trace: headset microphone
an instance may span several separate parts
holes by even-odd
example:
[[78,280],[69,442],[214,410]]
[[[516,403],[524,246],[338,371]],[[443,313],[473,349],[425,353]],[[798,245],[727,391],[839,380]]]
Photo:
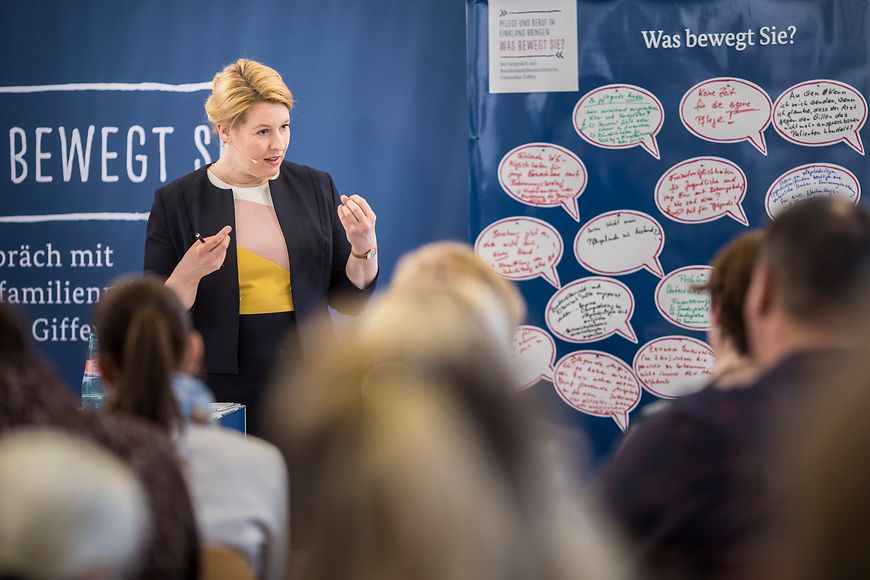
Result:
[[249,157],[243,153],[230,142],[226,140],[225,144],[231,147],[236,150],[239,154],[248,159],[251,163],[255,165],[259,163],[259,161]]

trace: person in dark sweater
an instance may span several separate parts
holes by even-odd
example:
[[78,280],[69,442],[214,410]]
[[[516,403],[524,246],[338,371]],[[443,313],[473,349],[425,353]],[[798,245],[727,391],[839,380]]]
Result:
[[48,363],[39,356],[29,342],[22,323],[9,306],[0,303],[0,436],[23,427],[45,427],[81,436],[107,450],[127,464],[137,476],[144,489],[150,514],[151,530],[145,542],[143,564],[137,577],[143,579],[196,579],[199,573],[199,543],[191,503],[172,443],[156,429],[134,418],[98,415],[80,410],[69,392],[59,381]]
[[748,291],[744,311],[750,351],[761,371],[748,385],[727,390],[709,389],[677,401],[636,428],[601,472],[601,490],[610,508],[635,545],[637,557],[649,568],[649,578],[712,578],[749,577],[763,559],[771,513],[788,475],[777,469],[781,426],[798,420],[804,398],[821,387],[830,388],[831,369],[843,365],[853,354],[852,349],[860,343],[862,317],[854,315],[870,269],[870,216],[866,211],[832,199],[811,199],[787,211],[768,227]]

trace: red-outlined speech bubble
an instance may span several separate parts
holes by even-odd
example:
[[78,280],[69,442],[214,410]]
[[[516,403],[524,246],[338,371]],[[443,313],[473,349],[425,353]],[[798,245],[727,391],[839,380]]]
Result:
[[818,79],[804,82],[793,86],[782,93],[775,103],[773,119],[775,129],[784,139],[800,145],[818,147],[844,142],[861,155],[865,154],[860,132],[867,119],[867,102],[864,96],[852,86],[842,82],[824,79]]
[[474,247],[476,254],[494,270],[503,277],[516,281],[527,280],[540,276],[557,288],[561,287],[556,267],[563,255],[563,241],[558,231],[548,223],[531,217],[517,216],[502,219],[491,224],[479,234]]
[[804,200],[815,197],[838,198],[857,206],[861,196],[861,186],[856,176],[846,168],[838,165],[825,163],[813,163],[797,167],[778,177],[768,189],[765,199],[765,208],[770,218],[774,219],[790,207]]
[[585,350],[572,352],[559,360],[554,371],[554,384],[557,393],[564,402],[576,410],[592,416],[612,418],[623,432],[627,429],[629,422],[629,414],[639,403],[641,396],[641,387],[629,366],[621,360],[607,353],[594,350]]
[[634,297],[630,289],[619,281],[612,278],[600,277],[587,277],[575,281],[562,288],[551,297],[545,309],[546,322],[551,332],[563,340],[574,343],[586,343],[601,340],[615,333],[632,342],[637,343],[637,337],[630,323],[635,304]]
[[709,381],[716,358],[714,351],[707,343],[690,337],[673,335],[657,338],[645,344],[637,351],[632,364],[635,375],[646,390],[656,396],[667,399],[688,395],[703,389]]
[[770,124],[773,106],[770,97],[761,87],[744,79],[724,77],[706,80],[693,86],[684,95],[680,103],[680,115],[682,123],[691,133],[704,140],[720,143],[730,143],[748,141],[763,154],[767,156],[767,150],[764,132]]
[[577,103],[573,112],[573,125],[579,136],[592,145],[610,149],[620,149],[640,146],[654,157],[660,159],[659,147],[656,138],[664,123],[664,110],[658,98],[650,92],[637,86],[622,84],[614,84],[597,88],[585,94]]
[[536,326],[524,325],[516,328],[514,332],[512,355],[513,369],[520,390],[528,388],[543,380],[552,381],[554,366],[556,358],[556,345],[552,337],[544,330]]
[[679,163],[670,168],[658,181],[655,191],[655,201],[659,210],[670,219],[682,223],[694,224],[713,221],[726,215],[748,227],[748,221],[741,204],[747,190],[747,179],[742,169],[731,161],[718,157],[697,157]]
[[629,210],[621,210],[604,213],[594,218],[585,224],[575,237],[574,250],[577,259],[587,270],[604,275],[623,275],[645,269],[660,278],[664,275],[659,258],[665,243],[665,234],[659,222],[646,213]]
[[577,199],[585,190],[588,179],[587,169],[581,159],[572,152],[562,147],[548,143],[528,143],[515,148],[508,152],[499,163],[498,172],[500,185],[507,194],[521,203],[537,207],[552,207],[561,206],[579,223],[579,211]]
[[707,283],[712,268],[705,265],[694,265],[677,269],[668,274],[657,286],[655,292],[656,307],[664,318],[676,326],[691,330],[708,330],[710,326],[710,301],[709,292],[697,291],[697,286],[703,285]]

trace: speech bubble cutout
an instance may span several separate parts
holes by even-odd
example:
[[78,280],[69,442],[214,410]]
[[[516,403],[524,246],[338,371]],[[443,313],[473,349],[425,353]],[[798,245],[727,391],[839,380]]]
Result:
[[862,155],[865,154],[862,140],[859,132],[863,127],[867,118],[867,100],[857,89],[845,83],[825,79],[809,81],[795,85],[784,92],[776,101],[774,111],[774,128],[784,139],[800,145],[809,146],[825,146],[843,142]]
[[586,188],[588,177],[585,165],[574,153],[562,147],[547,143],[530,143],[514,148],[503,157],[498,168],[499,181],[504,191],[519,202],[536,207],[554,207],[561,206],[579,223],[579,210],[577,200]]
[[764,132],[770,124],[773,106],[770,97],[761,87],[744,79],[724,77],[710,79],[697,84],[685,93],[680,104],[680,116],[684,126],[692,133],[702,139],[719,143],[728,143],[748,141],[763,154],[767,156],[767,150]]
[[644,89],[633,85],[616,84],[600,87],[585,94],[577,103],[573,112],[574,128],[582,139],[595,146],[611,149],[619,149],[640,146],[654,157],[660,159],[659,147],[656,138],[663,125],[664,119],[664,109],[656,96]]
[[835,197],[857,205],[861,195],[861,186],[856,176],[846,168],[838,165],[822,163],[814,163],[800,166],[789,171],[777,178],[768,190],[765,200],[765,207],[770,218],[774,219],[790,207],[804,200],[815,197],[831,198]]
[[696,287],[707,283],[712,267],[699,265],[684,267],[673,271],[660,281],[656,288],[655,295],[656,306],[662,316],[670,322],[681,328],[692,330],[708,330],[710,326],[710,298],[707,292],[696,290]]
[[577,234],[574,244],[575,255],[583,267],[595,273],[606,275],[618,275],[631,273],[644,268],[661,279],[664,275],[659,259],[664,245],[665,235],[661,225],[653,218],[647,214],[635,211],[623,210],[605,213],[589,221]]
[[628,428],[629,414],[639,403],[641,396],[641,388],[630,367],[621,360],[607,353],[593,350],[583,350],[568,354],[559,361],[554,370],[554,385],[558,394],[564,402],[578,411],[597,417],[611,417],[623,432]]
[[632,342],[637,343],[637,337],[630,323],[635,304],[634,297],[629,288],[617,280],[603,277],[589,277],[576,280],[561,289],[552,296],[545,309],[545,316],[548,327],[557,336],[563,340],[574,343],[589,343],[617,334]]
[[525,389],[532,386],[541,380],[553,381],[553,368],[556,358],[556,345],[552,337],[544,330],[534,326],[527,325],[517,327],[513,336],[513,368],[520,390]]
[[712,369],[715,362],[715,354],[712,348],[704,342],[686,336],[665,336],[651,341],[642,346],[635,355],[632,365],[636,376],[645,389],[652,394],[661,398],[670,399],[694,393],[704,388],[712,374]]
[[481,232],[475,243],[475,251],[480,258],[503,277],[513,280],[527,280],[541,276],[558,289],[561,285],[556,267],[563,255],[563,241],[558,231],[546,222],[534,218],[521,216],[506,218],[493,223]]
[[671,167],[658,181],[655,191],[655,201],[658,208],[662,213],[673,221],[692,224],[713,221],[726,215],[748,227],[748,221],[741,204],[747,190],[747,179],[741,168],[730,161],[717,157],[699,157],[684,161]]

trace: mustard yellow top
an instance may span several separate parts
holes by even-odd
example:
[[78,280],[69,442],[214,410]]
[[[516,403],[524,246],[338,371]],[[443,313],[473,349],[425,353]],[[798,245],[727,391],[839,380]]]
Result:
[[223,182],[210,169],[207,174],[211,182],[218,187],[233,190],[235,213],[235,239],[237,254],[240,300],[239,313],[243,315],[288,312],[294,310],[289,259],[286,243],[272,203],[269,184],[248,188],[235,187]]

